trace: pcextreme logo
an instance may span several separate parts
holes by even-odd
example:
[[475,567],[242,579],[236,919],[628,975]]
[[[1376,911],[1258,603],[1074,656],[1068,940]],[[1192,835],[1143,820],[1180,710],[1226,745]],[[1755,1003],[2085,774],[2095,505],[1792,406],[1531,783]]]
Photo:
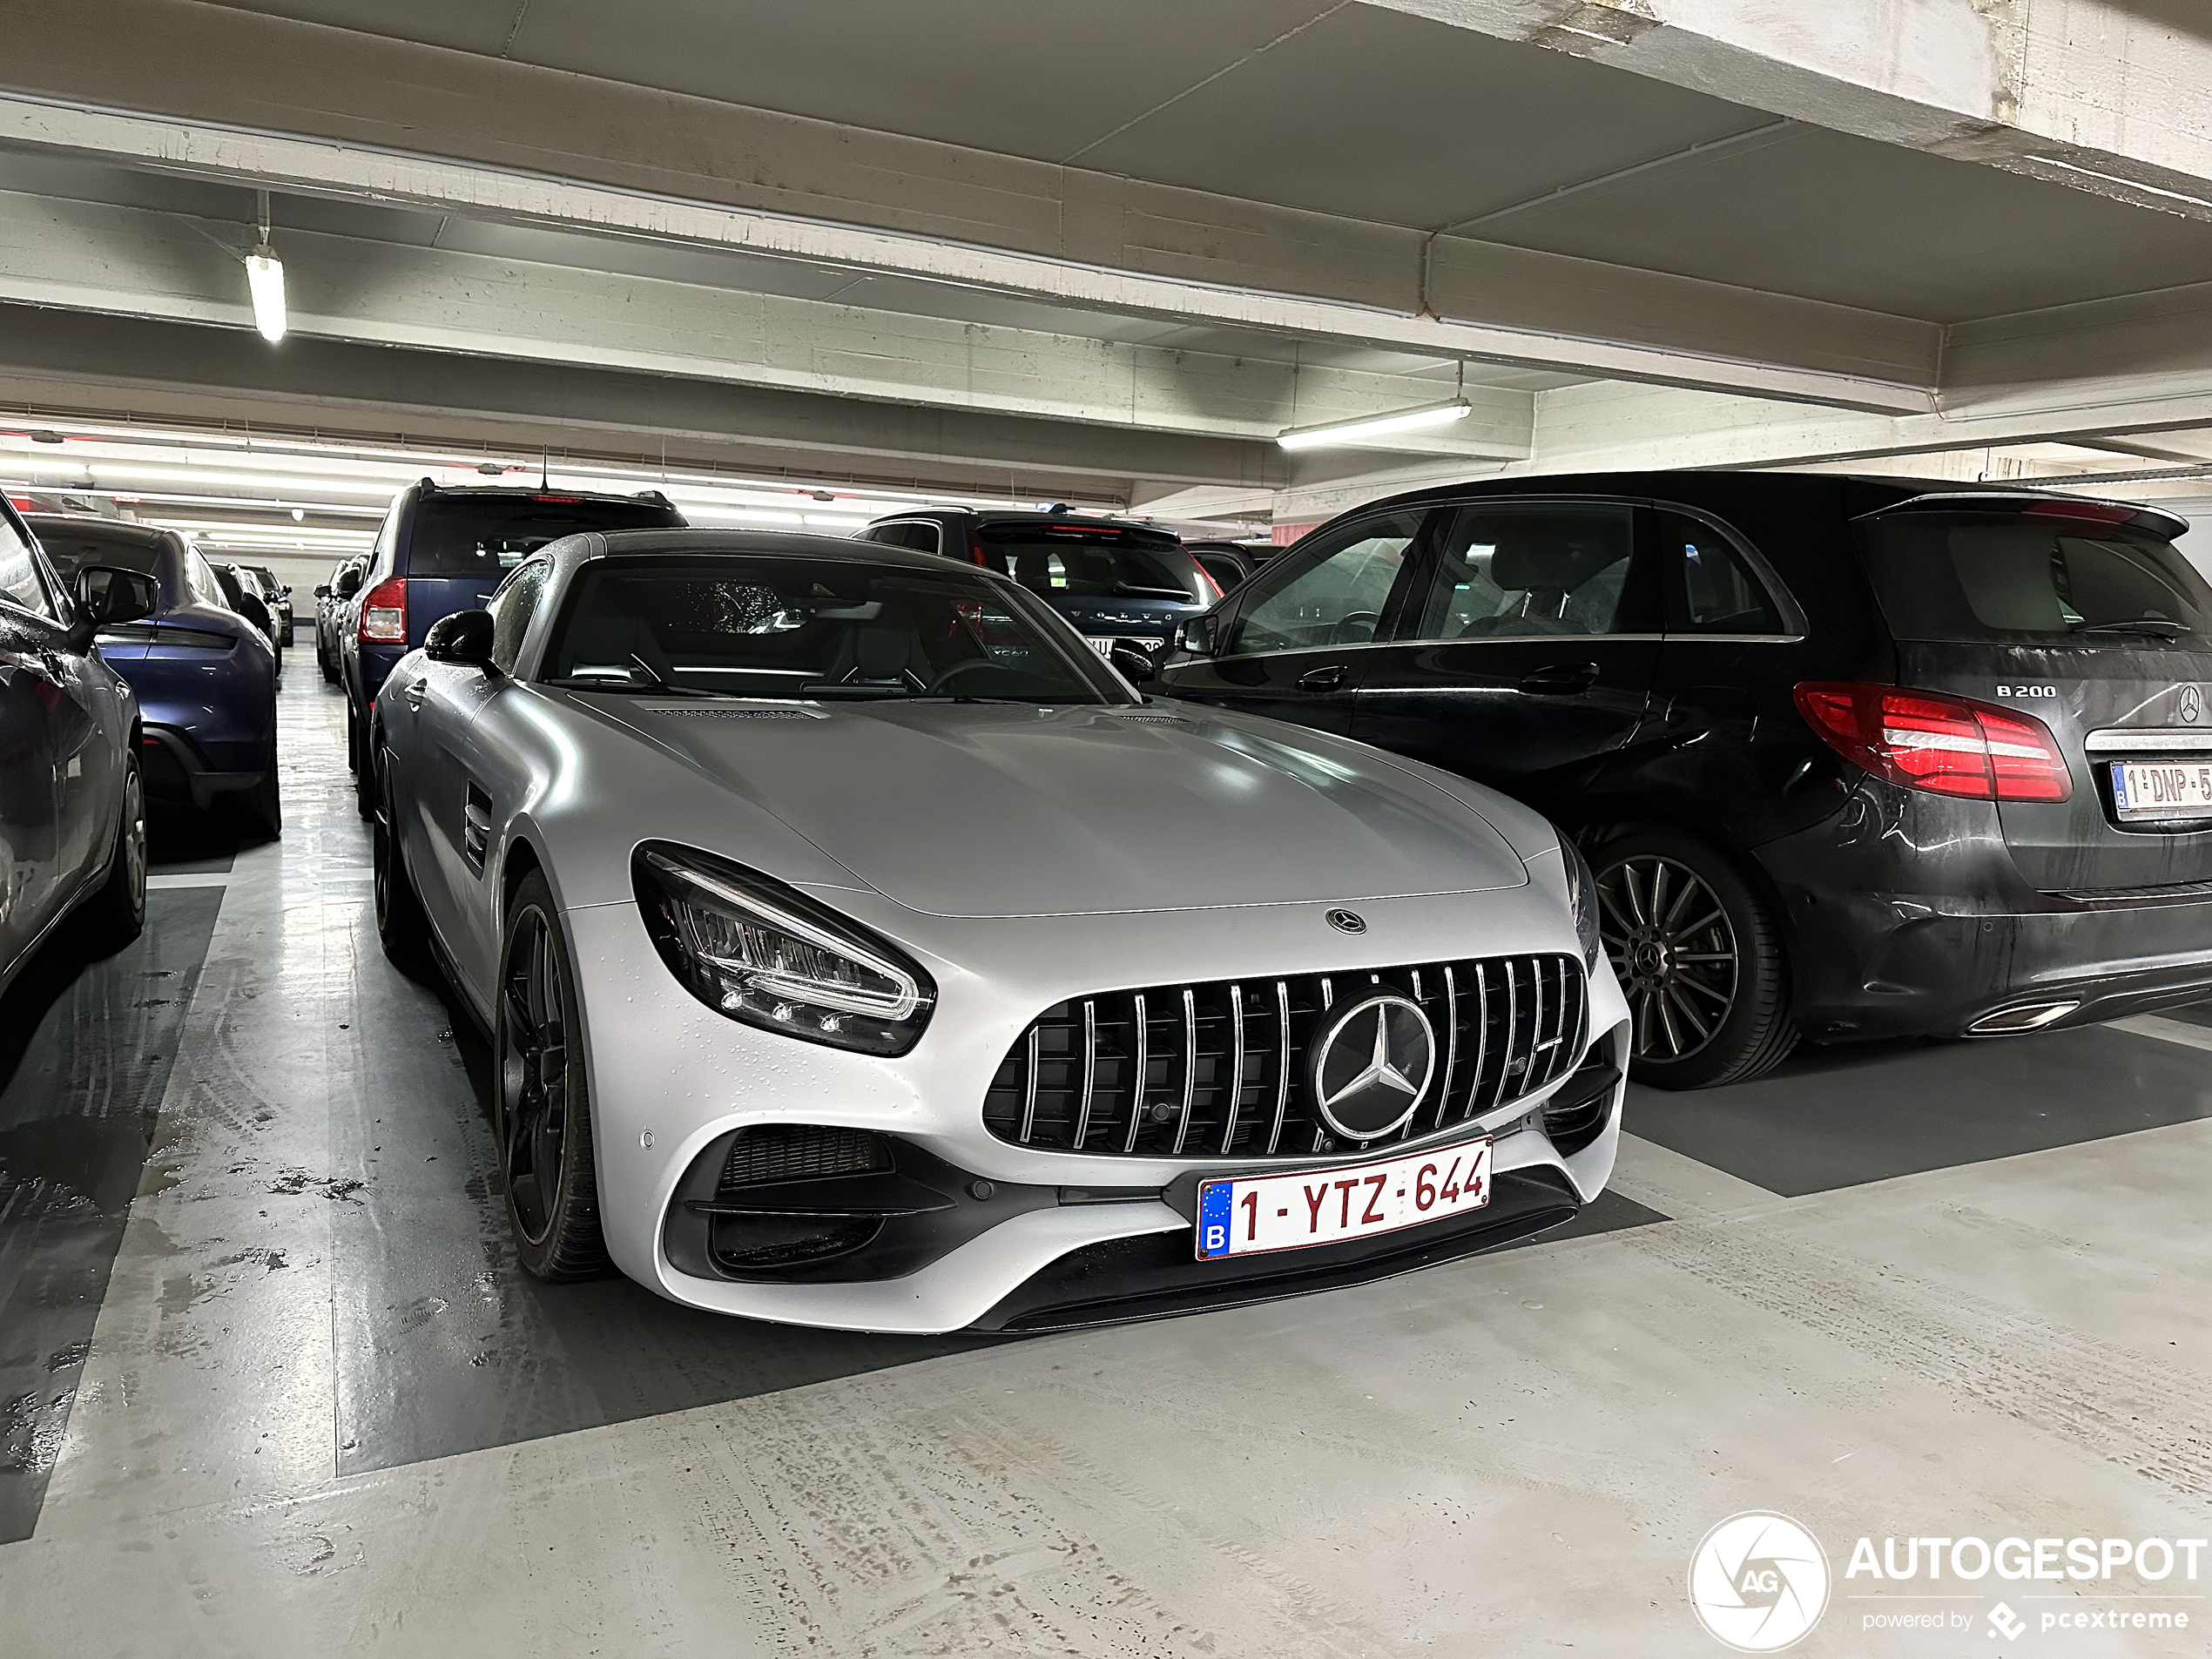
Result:
[[1764,1654],[1782,1651],[1808,1634],[1819,1620],[1830,1597],[1831,1574],[1826,1554],[1807,1529],[1785,1515],[1757,1510],[1728,1517],[1708,1532],[1693,1554],[1689,1578],[1689,1598],[1698,1620],[1713,1637],[1739,1652]]

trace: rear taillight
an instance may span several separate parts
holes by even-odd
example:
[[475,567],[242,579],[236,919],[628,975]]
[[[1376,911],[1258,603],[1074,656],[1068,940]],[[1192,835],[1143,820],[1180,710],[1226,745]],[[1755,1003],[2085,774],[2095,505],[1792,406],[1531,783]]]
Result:
[[2005,801],[2065,802],[2072,794],[2069,770],[2050,730],[2033,716],[1965,698],[1873,684],[1808,682],[1793,689],[1797,706],[1816,732],[1844,759],[1887,780],[1907,787],[1949,796]]
[[978,529],[971,527],[966,531],[969,561],[978,567],[988,567],[988,562],[981,536]]
[[364,642],[403,643],[406,637],[406,578],[395,576],[375,585],[362,599],[359,624],[359,637]]
[[1224,597],[1224,590],[1211,571],[1203,564],[1194,560],[1193,564],[1207,590],[1211,590],[1213,599],[1217,600]]

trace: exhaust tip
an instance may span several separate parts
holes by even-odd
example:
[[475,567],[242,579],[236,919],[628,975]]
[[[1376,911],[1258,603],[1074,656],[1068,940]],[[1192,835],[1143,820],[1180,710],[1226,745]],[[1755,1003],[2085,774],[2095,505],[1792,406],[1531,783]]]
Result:
[[2047,1026],[2082,1006],[2079,1000],[2017,1006],[1986,1015],[1967,1028],[1967,1035],[2013,1035],[2037,1030]]

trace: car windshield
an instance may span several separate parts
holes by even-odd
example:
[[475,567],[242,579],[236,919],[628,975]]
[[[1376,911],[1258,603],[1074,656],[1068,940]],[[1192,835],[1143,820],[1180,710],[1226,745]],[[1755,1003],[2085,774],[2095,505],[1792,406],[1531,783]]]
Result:
[[402,573],[410,577],[471,578],[496,582],[501,574],[519,565],[530,553],[556,539],[584,532],[681,527],[683,518],[667,505],[642,500],[470,495],[458,492],[423,496],[415,505]]
[[158,576],[163,556],[162,545],[137,537],[104,536],[98,531],[33,523],[42,548],[64,583],[73,584],[78,569],[87,564],[105,565]]
[[2212,628],[2212,589],[2171,543],[2152,532],[2094,518],[2043,510],[2028,512],[1915,511],[1891,514],[1871,521],[1864,543],[1870,573],[1891,630],[1903,639],[1944,642],[2189,638],[2202,643]]
[[954,568],[925,570],[840,559],[707,554],[675,559],[624,557],[594,562],[575,581],[546,659],[542,678],[573,686],[785,699],[920,698],[1089,704],[1128,701],[1128,695],[1045,606],[1003,583]]
[[984,563],[1000,573],[1011,575],[1025,590],[1043,596],[1160,598],[1194,604],[1213,598],[1190,557],[1172,537],[1109,526],[1020,523],[983,527],[980,536]]

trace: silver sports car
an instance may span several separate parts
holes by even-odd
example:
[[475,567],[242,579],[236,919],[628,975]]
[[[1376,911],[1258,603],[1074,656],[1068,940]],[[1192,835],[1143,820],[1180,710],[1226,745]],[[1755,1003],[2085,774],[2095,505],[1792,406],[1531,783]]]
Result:
[[1590,876],[1543,818],[1464,780],[1323,733],[1139,697],[1041,601],[993,572],[888,547],[797,536],[696,529],[575,536],[543,549],[507,577],[488,610],[446,617],[374,701],[376,914],[387,948],[403,960],[428,946],[493,1036],[508,1208],[522,1261],[550,1280],[617,1268],[674,1300],[751,1318],[881,1331],[1041,1330],[1170,1313],[1370,1280],[1465,1255],[1567,1221],[1601,1190],[1615,1157],[1629,1013],[1600,947]]

